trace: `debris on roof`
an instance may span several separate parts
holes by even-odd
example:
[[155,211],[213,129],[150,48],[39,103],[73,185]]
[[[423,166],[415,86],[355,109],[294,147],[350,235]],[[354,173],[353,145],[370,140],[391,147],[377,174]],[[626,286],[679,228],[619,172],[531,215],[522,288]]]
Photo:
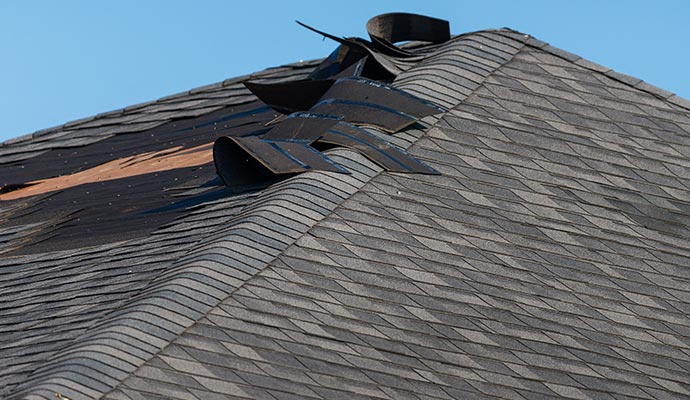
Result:
[[[422,59],[413,53],[399,48],[393,43],[414,40],[442,43],[450,40],[449,25],[447,21],[411,14],[393,13],[372,18],[367,25],[372,42],[359,38],[340,39],[300,23],[307,28],[337,41],[341,45],[306,80],[268,84],[245,82],[245,86],[261,100],[279,112],[290,113],[267,132],[245,136],[225,136],[218,139],[214,147],[214,160],[219,176],[228,187],[241,189],[261,181],[275,182],[280,176],[287,177],[310,170],[319,170],[348,173],[315,149],[323,143],[348,146],[353,149],[363,150],[363,154],[387,169],[398,172],[438,173],[434,170],[375,136],[359,130],[351,124],[374,127],[389,133],[398,132],[426,116],[445,112],[443,108],[374,79],[385,69],[394,76],[398,74],[385,66],[392,64],[397,57]],[[383,162],[379,152],[388,160]],[[329,140],[321,141],[326,135]]]
[[[391,133],[398,132],[423,117],[443,112],[443,109],[414,96],[380,83],[360,77],[352,78],[342,78],[332,81],[307,112],[295,111],[271,126],[268,131],[246,136],[224,136],[216,140],[214,147],[214,159],[218,174],[226,185],[232,188],[240,188],[266,180],[275,181],[279,175],[288,176],[310,170],[320,170],[345,173],[349,172],[315,149],[322,144],[339,145],[362,151],[365,156],[387,169],[398,172],[437,173],[436,171],[402,151],[390,145],[380,138],[354,126],[353,124],[369,126]],[[277,88],[272,88],[268,85],[260,85],[258,94],[269,96],[287,88],[285,84],[278,84]],[[290,85],[299,103],[305,103],[299,97],[300,85]],[[313,81],[307,80],[307,88],[314,88]],[[277,109],[289,109],[289,105],[279,105]],[[381,161],[381,154],[388,160]],[[289,100],[293,96],[284,96]]]

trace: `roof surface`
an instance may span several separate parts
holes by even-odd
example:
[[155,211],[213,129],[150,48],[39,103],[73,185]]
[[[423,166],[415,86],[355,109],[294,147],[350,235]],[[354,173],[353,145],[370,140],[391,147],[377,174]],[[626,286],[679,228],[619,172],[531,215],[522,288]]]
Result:
[[[213,398],[369,398],[394,399],[505,398],[689,398],[690,358],[690,105],[686,100],[513,31],[502,29],[462,34],[441,45],[419,47],[424,57],[396,78],[391,85],[448,109],[385,138],[441,173],[436,175],[390,173],[353,150],[337,148],[325,152],[352,174],[312,170],[257,190],[233,194],[220,184],[208,155],[212,132],[192,130],[174,137],[163,135],[189,118],[219,113],[247,119],[224,130],[264,124],[278,115],[260,104],[238,78],[20,138],[0,146],[4,191],[0,200],[0,398],[208,399]],[[304,79],[319,62],[306,62],[265,71],[250,77],[268,82]],[[76,182],[63,178],[47,189],[28,182],[84,172]]]

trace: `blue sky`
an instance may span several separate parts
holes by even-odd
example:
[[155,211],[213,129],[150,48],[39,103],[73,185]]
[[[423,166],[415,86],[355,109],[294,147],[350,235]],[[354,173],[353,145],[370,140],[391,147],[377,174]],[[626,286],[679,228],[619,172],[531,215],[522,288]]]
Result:
[[690,37],[690,2],[684,1],[476,1],[362,1],[358,0],[282,2],[260,1],[179,1],[164,0],[72,1],[2,0],[0,6],[0,141],[76,119],[146,101],[276,65],[326,56],[336,45],[298,26],[296,19],[340,36],[366,36],[364,26],[368,18],[380,13],[398,11],[421,13],[449,20],[453,34],[488,28],[510,27],[617,70],[640,78],[690,99],[690,53],[687,42]]

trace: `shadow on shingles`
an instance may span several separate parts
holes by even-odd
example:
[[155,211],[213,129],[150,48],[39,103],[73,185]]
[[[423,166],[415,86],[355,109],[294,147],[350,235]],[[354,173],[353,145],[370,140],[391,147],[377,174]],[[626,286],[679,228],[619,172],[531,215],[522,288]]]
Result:
[[690,226],[690,217],[685,214],[654,205],[648,205],[624,201],[616,199],[608,199],[609,202],[616,207],[628,217],[646,228],[667,234],[686,238],[690,237],[690,231],[687,226]]

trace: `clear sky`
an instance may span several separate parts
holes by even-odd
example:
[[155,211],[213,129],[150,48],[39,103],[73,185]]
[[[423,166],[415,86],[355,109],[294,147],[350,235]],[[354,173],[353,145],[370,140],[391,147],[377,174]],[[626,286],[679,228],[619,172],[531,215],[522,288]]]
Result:
[[386,12],[401,11],[425,14],[450,20],[452,34],[488,28],[510,27],[621,72],[634,76],[690,99],[690,1],[479,1],[373,1],[350,0],[334,1],[187,1],[159,0],[75,1],[0,0],[0,141],[80,118],[146,101],[277,65],[326,56],[336,45],[294,24],[296,19],[339,36],[366,36],[364,25],[369,17]]

